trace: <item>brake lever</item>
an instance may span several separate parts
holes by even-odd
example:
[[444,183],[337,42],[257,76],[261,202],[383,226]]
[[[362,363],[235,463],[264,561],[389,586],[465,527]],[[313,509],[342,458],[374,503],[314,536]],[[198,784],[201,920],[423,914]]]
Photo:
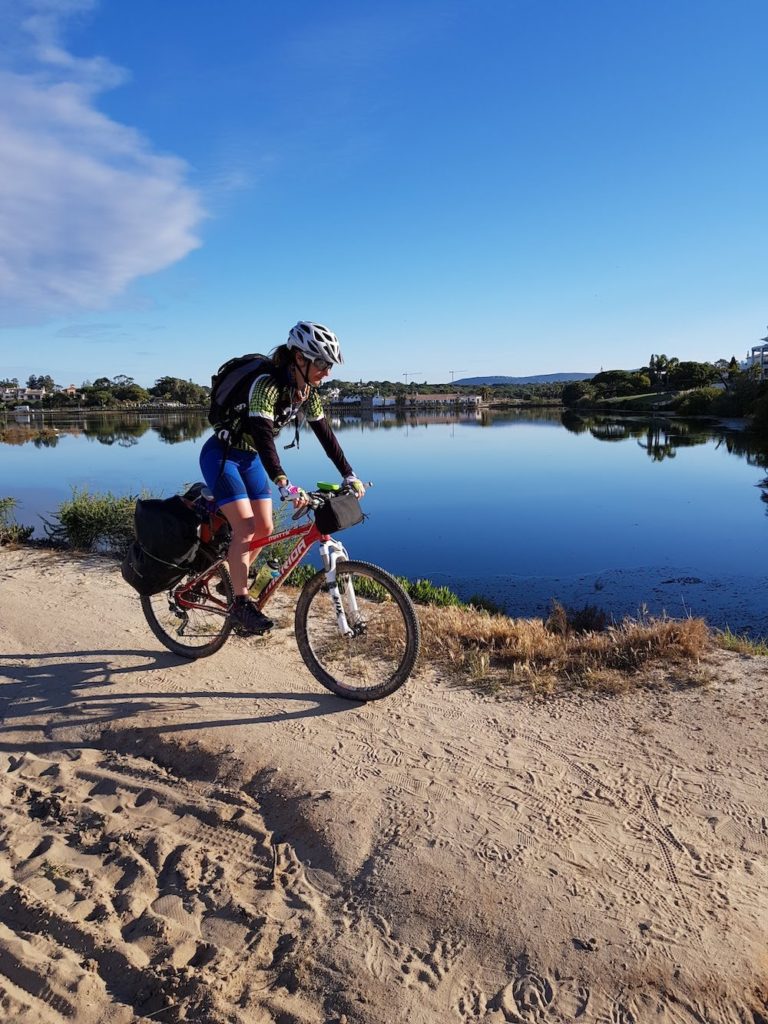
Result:
[[321,499],[313,497],[310,491],[307,495],[307,504],[293,513],[292,520],[296,521],[309,514],[310,511],[314,512],[315,511],[322,506],[323,502]]

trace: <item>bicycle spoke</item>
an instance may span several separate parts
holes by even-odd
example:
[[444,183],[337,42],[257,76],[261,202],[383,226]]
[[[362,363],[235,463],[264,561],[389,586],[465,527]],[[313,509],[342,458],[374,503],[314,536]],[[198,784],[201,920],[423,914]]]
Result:
[[153,633],[168,649],[183,656],[193,658],[204,657],[217,651],[226,640],[232,627],[225,611],[232,599],[231,582],[226,567],[222,566],[218,571],[192,588],[189,582],[195,578],[190,576],[172,591],[142,598],[142,608]]
[[301,595],[297,609],[297,639],[302,654],[315,677],[335,692],[353,699],[370,700],[392,693],[409,675],[418,653],[419,642],[418,623],[410,601],[395,580],[382,570],[364,563],[340,563],[338,579],[339,591],[348,626],[347,634],[339,631],[336,606],[322,575],[311,580]]

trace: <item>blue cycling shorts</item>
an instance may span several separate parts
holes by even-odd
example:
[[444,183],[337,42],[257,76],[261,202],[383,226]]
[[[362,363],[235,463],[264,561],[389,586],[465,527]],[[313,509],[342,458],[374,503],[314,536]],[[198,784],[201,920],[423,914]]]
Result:
[[257,500],[271,499],[272,495],[270,481],[259,456],[255,453],[232,448],[226,451],[226,446],[214,434],[204,443],[200,457],[200,465],[206,484],[212,492],[219,507],[240,499]]

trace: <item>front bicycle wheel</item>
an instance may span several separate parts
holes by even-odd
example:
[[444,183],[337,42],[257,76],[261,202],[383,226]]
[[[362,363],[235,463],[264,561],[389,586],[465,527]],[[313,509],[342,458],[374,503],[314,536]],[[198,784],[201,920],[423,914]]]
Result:
[[391,575],[374,565],[356,561],[339,561],[336,565],[338,593],[349,628],[345,635],[340,631],[334,597],[328,586],[324,572],[318,573],[305,584],[297,603],[295,617],[295,633],[300,653],[313,676],[335,694],[350,700],[369,701],[390,695],[404,683],[413,670],[420,648],[420,628],[414,607],[404,589]]
[[155,637],[172,652],[187,658],[196,659],[212,655],[225,643],[233,627],[226,611],[234,600],[231,579],[226,566],[223,562],[208,577],[194,572],[168,591],[140,599],[142,610]]

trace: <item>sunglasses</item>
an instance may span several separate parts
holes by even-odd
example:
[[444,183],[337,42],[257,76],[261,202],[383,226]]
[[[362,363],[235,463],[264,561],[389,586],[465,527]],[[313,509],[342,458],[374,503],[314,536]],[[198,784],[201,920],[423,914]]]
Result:
[[318,371],[323,372],[327,371],[331,369],[334,364],[330,362],[321,358],[317,358],[312,360],[311,359],[312,364]]

